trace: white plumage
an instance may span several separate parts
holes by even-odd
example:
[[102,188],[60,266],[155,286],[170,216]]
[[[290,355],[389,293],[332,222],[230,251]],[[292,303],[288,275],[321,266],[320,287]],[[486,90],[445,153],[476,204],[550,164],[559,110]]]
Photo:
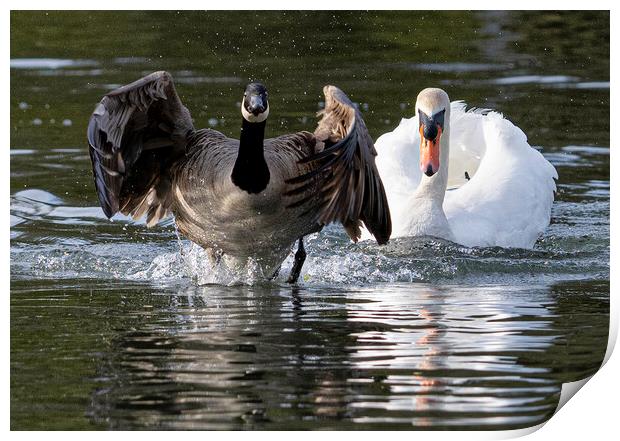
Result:
[[[403,120],[395,130],[381,136],[375,144],[378,152],[376,163],[384,184],[392,215],[393,229],[392,238],[406,236],[429,235],[451,240],[466,246],[491,246],[531,248],[548,225],[558,176],[554,167],[535,149],[530,146],[523,131],[496,112],[484,110],[465,110],[465,102],[451,102],[447,111],[441,149],[449,149],[448,162],[443,158],[440,168],[448,166],[447,183],[439,183],[441,172],[429,178],[420,171],[420,131],[416,105],[416,116]],[[426,182],[426,186],[419,186],[423,178]],[[435,195],[431,187],[439,188]],[[471,179],[466,180],[465,171]],[[442,204],[440,198],[446,193]]]

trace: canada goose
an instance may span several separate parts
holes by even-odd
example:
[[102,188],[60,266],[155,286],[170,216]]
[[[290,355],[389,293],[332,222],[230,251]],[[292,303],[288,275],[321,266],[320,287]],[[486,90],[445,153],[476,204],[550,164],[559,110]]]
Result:
[[493,246],[531,248],[549,223],[556,185],[557,171],[538,151],[530,146],[524,133],[499,113],[486,110],[465,110],[465,103],[458,101],[451,103],[445,91],[435,88],[427,88],[417,96],[415,117],[403,120],[395,130],[381,136],[375,144],[378,151],[377,167],[383,177],[394,224],[393,237],[426,235],[444,238],[466,246]]
[[297,281],[305,256],[303,237],[333,222],[341,222],[352,241],[360,239],[362,222],[381,245],[387,242],[391,232],[391,220],[384,188],[375,166],[376,151],[360,113],[346,95],[335,86],[324,86],[325,107],[315,133],[301,132],[264,140],[264,132],[269,111],[268,92],[261,83],[250,83],[245,90],[241,105],[242,121],[240,140],[231,139],[212,129],[194,129],[190,113],[182,104],[169,73],[160,71],[108,93],[95,108],[88,126],[88,136],[95,183],[100,204],[108,219],[119,211],[138,219],[146,214],[147,226],[153,226],[172,211],[179,231],[192,241],[206,249],[213,263],[225,257],[228,263],[244,266],[250,257],[257,262],[265,276],[275,276],[296,240],[299,244],[289,282]]

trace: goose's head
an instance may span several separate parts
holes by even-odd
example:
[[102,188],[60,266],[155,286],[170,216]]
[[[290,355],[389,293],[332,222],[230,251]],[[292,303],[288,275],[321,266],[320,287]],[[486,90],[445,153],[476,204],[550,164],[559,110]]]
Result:
[[416,103],[416,113],[419,119],[420,147],[420,170],[429,177],[438,172],[440,165],[440,142],[445,126],[445,122],[449,119],[450,105],[449,97],[446,92],[441,89],[435,88],[426,88],[419,93]]
[[264,85],[258,82],[254,82],[249,84],[248,84],[245,90],[241,106],[242,115],[245,120],[252,123],[264,122],[268,117],[269,111],[268,95],[267,90]]

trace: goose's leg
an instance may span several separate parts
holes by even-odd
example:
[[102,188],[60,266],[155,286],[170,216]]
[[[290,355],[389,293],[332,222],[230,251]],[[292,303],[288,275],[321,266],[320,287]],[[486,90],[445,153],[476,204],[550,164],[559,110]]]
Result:
[[270,279],[271,280],[273,280],[277,278],[281,269],[281,265],[277,267],[277,268],[274,272]]
[[298,279],[301,272],[302,267],[305,261],[307,255],[306,254],[303,242],[303,237],[299,238],[297,253],[295,253],[294,262],[292,269],[287,282],[291,284],[296,283]]

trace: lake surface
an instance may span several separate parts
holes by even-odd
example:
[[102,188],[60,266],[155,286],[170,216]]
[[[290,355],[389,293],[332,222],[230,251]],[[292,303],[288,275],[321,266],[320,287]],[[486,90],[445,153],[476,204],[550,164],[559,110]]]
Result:
[[[562,384],[594,374],[606,351],[609,316],[609,13],[399,12],[108,12],[12,12],[11,17],[11,429],[514,429],[542,423],[554,413]],[[341,228],[332,226],[307,241],[308,258],[298,287],[283,283],[293,260],[289,256],[277,281],[261,282],[251,274],[215,274],[204,268],[201,252],[177,236],[171,219],[152,229],[122,216],[110,223],[97,205],[85,135],[88,117],[103,94],[153,71],[170,70],[197,127],[213,127],[230,136],[238,136],[240,121],[238,106],[246,81],[260,79],[269,87],[271,111],[267,136],[314,128],[323,84],[336,83],[358,103],[373,138],[393,129],[403,117],[412,117],[416,94],[424,87],[438,86],[472,106],[494,108],[518,125],[559,171],[558,191],[550,225],[533,250],[467,248],[432,238],[398,239],[382,248],[370,243],[350,244]]]

